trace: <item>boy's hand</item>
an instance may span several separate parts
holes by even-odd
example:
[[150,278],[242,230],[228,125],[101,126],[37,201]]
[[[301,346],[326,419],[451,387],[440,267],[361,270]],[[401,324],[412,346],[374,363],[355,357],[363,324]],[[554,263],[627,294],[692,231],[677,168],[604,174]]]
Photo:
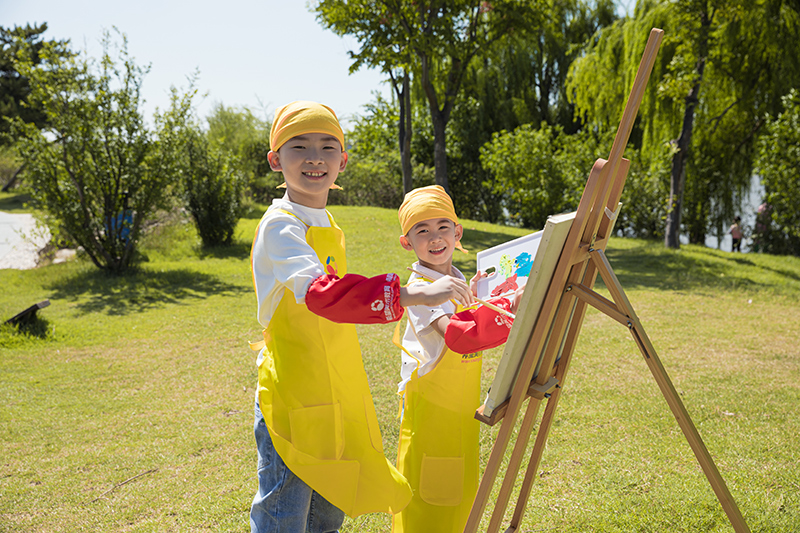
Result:
[[516,314],[524,292],[525,286],[517,289],[512,296],[511,301],[511,313]]
[[474,301],[473,296],[465,281],[449,276],[445,276],[429,284],[414,284],[407,287],[401,288],[400,297],[400,306],[407,307],[415,305],[437,306],[449,300],[455,300],[466,307],[472,305]]
[[479,280],[489,276],[484,272],[479,270],[471,279],[469,284],[472,295],[477,297],[477,287]]

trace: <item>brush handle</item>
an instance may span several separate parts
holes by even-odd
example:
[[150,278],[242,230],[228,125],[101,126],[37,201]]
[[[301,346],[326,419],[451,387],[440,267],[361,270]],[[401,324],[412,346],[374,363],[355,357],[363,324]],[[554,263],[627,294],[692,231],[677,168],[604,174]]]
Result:
[[[515,320],[515,314],[514,314],[484,300],[477,298],[473,298],[478,302],[483,305],[495,311],[511,318]],[[419,276],[423,279],[432,282],[436,280],[434,280],[420,272],[415,270],[411,267],[407,267],[407,270],[411,271]]]

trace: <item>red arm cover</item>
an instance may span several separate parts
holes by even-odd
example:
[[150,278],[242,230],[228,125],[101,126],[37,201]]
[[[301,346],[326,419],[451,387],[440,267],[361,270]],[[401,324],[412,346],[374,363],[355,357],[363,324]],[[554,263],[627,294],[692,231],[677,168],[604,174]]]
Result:
[[401,319],[404,309],[399,305],[400,291],[399,277],[395,274],[385,274],[370,278],[354,274],[346,274],[343,278],[333,275],[323,275],[312,282],[307,292],[305,300],[308,309],[319,316],[338,323],[357,323],[362,324],[392,322]]
[[[500,345],[506,342],[513,323],[512,319],[482,305],[477,308],[463,311],[452,316],[445,332],[445,341],[448,348],[457,353],[464,354],[489,349]],[[497,298],[488,301],[510,312],[511,304],[507,298]]]

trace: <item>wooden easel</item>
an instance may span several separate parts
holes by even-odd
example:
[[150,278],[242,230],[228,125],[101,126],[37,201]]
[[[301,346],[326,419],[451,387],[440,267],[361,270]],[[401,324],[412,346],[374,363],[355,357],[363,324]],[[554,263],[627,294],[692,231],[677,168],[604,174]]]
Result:
[[[541,403],[547,401],[510,525],[504,533],[513,533],[519,528],[552,423],[587,307],[591,305],[628,328],[724,510],[737,533],[749,533],[749,529],[638,319],[604,253],[610,235],[630,162],[622,158],[663,34],[661,29],[652,29],[608,160],[598,159],[592,169],[539,314],[529,338],[511,396],[507,402],[494,409],[490,417],[484,417],[480,408],[475,418],[491,425],[503,420],[485,470],[464,533],[476,533],[478,528],[524,401],[530,398],[487,531],[493,533],[499,531]],[[613,301],[592,291],[598,273],[602,278]],[[538,374],[533,375],[541,358]]]

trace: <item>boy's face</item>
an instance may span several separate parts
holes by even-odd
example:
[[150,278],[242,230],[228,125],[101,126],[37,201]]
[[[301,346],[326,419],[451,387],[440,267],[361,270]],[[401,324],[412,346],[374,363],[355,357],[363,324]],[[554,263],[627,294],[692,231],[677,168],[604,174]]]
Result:
[[294,137],[281,146],[277,152],[269,151],[268,158],[271,169],[282,173],[287,185],[287,196],[290,201],[309,207],[324,208],[327,203],[328,192],[338,176],[345,168],[347,161],[347,153],[342,151],[341,145],[335,137],[324,133],[309,133]]
[[421,221],[413,226],[407,234],[400,237],[400,243],[407,250],[414,251],[422,265],[449,276],[452,262],[452,257],[456,242],[460,241],[463,233],[463,227],[446,218],[435,218]]

